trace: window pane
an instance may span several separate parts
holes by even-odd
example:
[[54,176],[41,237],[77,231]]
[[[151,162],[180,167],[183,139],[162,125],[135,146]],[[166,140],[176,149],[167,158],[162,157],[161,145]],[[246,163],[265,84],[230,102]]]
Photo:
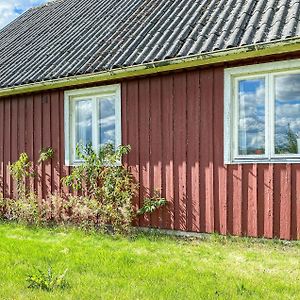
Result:
[[300,139],[299,142],[299,149],[297,141],[300,136],[300,74],[292,74],[288,75],[284,75],[275,77],[275,154],[293,154],[300,153]]
[[101,145],[108,144],[106,143],[111,143],[115,146],[115,124],[116,120],[115,111],[115,101],[114,97],[108,97],[106,98],[101,98],[99,107],[100,111],[99,113],[100,117],[100,141]]
[[238,89],[239,101],[238,124],[238,155],[260,155],[265,154],[265,82],[264,78],[257,78],[259,79],[243,80],[239,81]]
[[75,102],[75,143],[77,144],[81,144],[86,145],[92,142],[92,101],[90,100],[81,100]]

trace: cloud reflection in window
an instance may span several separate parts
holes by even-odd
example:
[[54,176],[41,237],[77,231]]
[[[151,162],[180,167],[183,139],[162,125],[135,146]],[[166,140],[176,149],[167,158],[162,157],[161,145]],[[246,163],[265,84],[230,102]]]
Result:
[[287,75],[275,76],[275,154],[293,154],[298,153],[297,144],[297,138],[300,137],[300,74],[291,74]]
[[239,80],[239,105],[238,128],[238,147],[239,155],[260,154],[265,154],[265,82],[264,78],[260,78],[256,79]]

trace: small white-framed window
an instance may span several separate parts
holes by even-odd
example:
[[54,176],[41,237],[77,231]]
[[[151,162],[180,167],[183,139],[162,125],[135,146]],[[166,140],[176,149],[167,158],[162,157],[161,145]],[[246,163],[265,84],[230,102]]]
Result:
[[275,62],[255,65],[231,68],[225,70],[225,79],[224,90],[225,94],[224,107],[224,162],[228,164],[231,163],[264,163],[269,162],[280,163],[291,162],[300,163],[300,60],[291,60],[287,61]]
[[91,143],[95,151],[101,146],[108,143],[113,143],[117,148],[121,143],[121,100],[120,85],[117,84],[92,88],[88,88],[65,91],[65,97],[64,101],[65,107],[65,164],[71,166],[80,163],[80,161],[76,153],[76,145],[79,144],[86,145]]

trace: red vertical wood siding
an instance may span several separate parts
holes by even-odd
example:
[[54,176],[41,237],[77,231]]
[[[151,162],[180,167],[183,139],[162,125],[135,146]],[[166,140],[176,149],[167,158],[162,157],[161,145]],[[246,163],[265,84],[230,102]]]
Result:
[[[186,204],[187,200],[186,189],[186,149],[187,145],[186,136],[187,135],[186,128],[187,121],[186,118],[187,90],[187,78],[186,73],[181,73],[174,77],[174,130],[173,134],[174,140],[174,167],[175,171],[174,178],[174,189],[175,211],[174,228],[177,230],[186,230]],[[158,132],[153,132],[154,136]]]
[[4,157],[3,159],[4,161],[4,183],[3,194],[7,197],[11,197],[11,177],[9,174],[9,164],[12,158],[12,155],[11,148],[13,140],[11,138],[11,99],[9,98],[1,101],[4,101],[4,116],[3,121],[4,135],[4,139],[3,143],[4,149],[3,153]]
[[[139,177],[140,190],[139,197],[139,202],[142,207],[145,198],[151,196],[149,195],[150,187],[150,83],[148,79],[142,79],[139,84],[139,99],[143,99],[143,105],[139,105],[139,115],[144,117],[139,118],[139,140],[143,140],[143,143],[140,143],[139,150],[139,158],[140,156],[139,164],[140,168]],[[140,226],[150,226],[150,216],[146,215],[140,218]],[[123,142],[126,143],[126,142],[123,138]]]
[[200,231],[200,178],[199,174],[200,166],[200,95],[200,75],[198,71],[187,73],[187,190],[186,194],[187,204],[187,231]]
[[[278,164],[224,165],[223,160],[224,145],[223,138],[223,107],[224,71],[222,67],[213,68],[196,70],[131,80],[122,82],[122,128],[123,144],[131,144],[132,150],[124,162],[131,170],[139,185],[139,193],[133,201],[136,208],[143,204],[144,198],[152,195],[155,189],[168,200],[168,205],[150,216],[143,216],[137,221],[136,225],[189,231],[265,237],[269,238],[300,239],[300,164]],[[70,169],[64,165],[64,94],[60,89],[39,94],[0,98],[0,192],[7,197],[15,196],[15,189],[8,171],[9,163],[15,161],[21,152],[26,151],[32,160],[37,161],[40,149],[51,146],[55,152],[55,157],[49,162],[38,167],[36,171],[39,175],[27,182],[41,198],[59,191],[70,192],[61,185],[61,177],[69,174]]]
[[[140,106],[139,99],[139,83],[134,81],[129,82],[126,90],[127,92],[126,100],[127,105],[126,110],[127,119],[127,123],[126,128],[127,128],[126,136],[127,144],[130,144],[132,147],[131,151],[128,156],[127,163],[130,168],[133,175],[138,183],[139,179],[140,170],[139,165],[139,154],[140,156],[139,150],[140,146],[139,133],[139,104]],[[140,197],[137,194],[134,198],[133,204],[135,209],[138,209]],[[135,225],[139,225],[139,223],[135,223]]]
[[174,228],[175,209],[174,202],[174,125],[173,121],[174,105],[174,97],[173,93],[174,85],[174,79],[173,75],[163,76],[162,81],[162,116],[163,116],[162,121],[162,142],[163,156],[162,154],[163,162],[163,179],[162,196],[168,199],[168,204],[163,210],[163,228],[172,229]]
[[[131,133],[126,140],[139,154],[140,165],[128,164],[139,168],[137,180],[141,183],[139,200],[142,205],[143,197],[153,194],[153,190],[161,188],[161,194],[168,199],[168,206],[150,217],[142,217],[139,225],[198,232],[218,233],[245,236],[290,239],[298,239],[300,235],[300,166],[288,164],[268,164],[224,165],[223,160],[224,147],[223,136],[224,69],[220,67],[201,70],[189,71],[168,75],[125,81],[122,85],[123,90],[131,91],[131,96],[126,98],[126,119],[122,122],[131,128]],[[139,107],[139,126],[135,126],[136,106],[138,102]],[[134,93],[136,88],[140,93]]]
[[[162,186],[162,130],[161,132],[162,124],[162,111],[161,84],[161,79],[158,77],[151,81],[150,86],[150,103],[151,101],[150,112],[151,117],[150,120],[150,132],[155,133],[151,135],[150,146],[150,165],[151,171],[150,184],[151,190],[155,191],[161,194]],[[159,209],[152,214],[152,223],[154,227],[161,227],[162,224],[161,209]]]
[[64,162],[64,158],[61,154],[61,144],[64,148],[63,119],[63,94],[55,91],[50,93],[14,97],[0,99],[0,119],[1,123],[0,132],[0,193],[9,198],[16,195],[15,186],[9,174],[9,165],[18,159],[20,153],[26,152],[31,160],[37,162],[41,148],[51,147],[55,150],[55,156],[53,160],[37,167],[35,177],[28,179],[27,184],[33,190],[37,193],[40,198],[44,198],[52,192],[60,191],[60,180]]
[[0,190],[3,194],[4,188],[4,177],[5,179],[4,172],[4,112],[4,101],[0,101],[0,120],[3,120],[1,125],[0,128]]
[[213,76],[213,69],[208,69],[200,72],[200,89],[201,93],[200,98],[200,120],[201,124],[200,129],[200,174],[201,178],[200,187],[200,197],[202,210],[201,229],[205,232],[214,232],[214,191],[213,187],[214,155],[214,144],[213,146],[214,138],[214,120],[213,107],[218,104],[213,102],[213,87],[214,83]]

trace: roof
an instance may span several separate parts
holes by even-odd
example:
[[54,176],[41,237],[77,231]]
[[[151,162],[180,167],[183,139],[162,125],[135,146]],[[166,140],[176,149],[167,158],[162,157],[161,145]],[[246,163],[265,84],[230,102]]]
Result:
[[283,40],[300,36],[300,0],[136,0],[57,0],[29,10],[0,31],[0,88],[10,87],[48,80],[109,70],[187,56],[249,45]]

